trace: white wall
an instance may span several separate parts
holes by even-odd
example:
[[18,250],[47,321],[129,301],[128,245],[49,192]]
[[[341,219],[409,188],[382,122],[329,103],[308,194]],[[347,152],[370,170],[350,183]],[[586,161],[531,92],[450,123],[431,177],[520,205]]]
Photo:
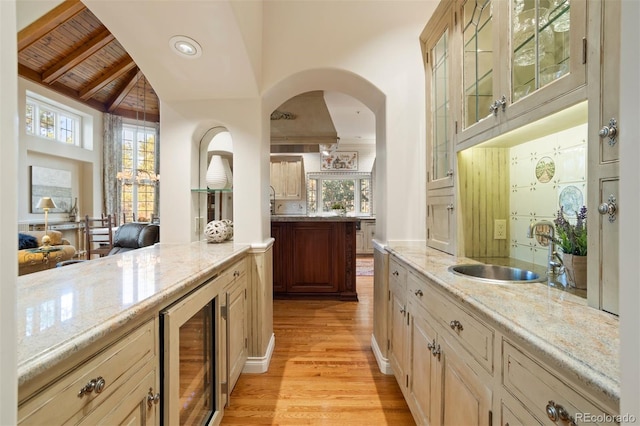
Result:
[[[376,166],[377,170],[376,203],[377,223],[376,238],[381,240],[424,240],[426,233],[425,167],[426,163],[424,117],[424,70],[418,37],[438,1],[314,2],[273,1],[265,3],[263,78],[264,88],[270,96],[277,99],[276,107],[289,98],[305,91],[326,89],[345,93],[361,101],[376,114],[377,140]],[[385,95],[382,105],[371,104],[372,91],[356,93],[356,88],[346,86],[339,73],[313,81],[308,72],[314,70],[343,70],[367,81]],[[307,82],[299,82],[297,75],[303,75]],[[293,86],[298,89],[287,93]]]
[[0,174],[0,233],[8,237],[0,239],[0,313],[0,379],[0,425],[13,425],[17,423],[17,365],[15,317],[16,313],[16,279],[18,271],[16,259],[17,235],[17,206],[15,201],[18,193],[17,170],[18,146],[17,127],[18,123],[17,112],[17,63],[16,12],[14,0],[2,0],[0,4],[0,100]]

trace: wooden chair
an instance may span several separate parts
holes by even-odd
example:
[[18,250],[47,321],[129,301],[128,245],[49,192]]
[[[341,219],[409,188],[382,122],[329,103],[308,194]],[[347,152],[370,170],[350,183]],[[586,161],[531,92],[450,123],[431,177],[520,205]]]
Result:
[[96,255],[100,257],[107,256],[112,248],[113,246],[113,233],[114,221],[112,215],[104,215],[99,218],[92,218],[87,215],[85,218],[85,225],[84,229],[85,235],[85,240],[86,258],[90,260],[92,255]]
[[122,216],[122,224],[132,222],[136,222],[136,217],[135,212],[131,213],[130,220],[127,220],[127,215],[123,211]]

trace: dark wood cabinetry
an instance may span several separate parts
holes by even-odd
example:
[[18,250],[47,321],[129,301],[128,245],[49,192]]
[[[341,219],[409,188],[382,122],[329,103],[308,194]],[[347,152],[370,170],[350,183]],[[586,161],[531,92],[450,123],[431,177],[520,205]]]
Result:
[[355,260],[356,256],[355,237],[355,229],[356,221],[319,219],[296,221],[292,220],[272,221],[271,227],[272,235],[275,239],[274,250],[273,290],[276,297],[331,297],[343,300],[357,300],[355,277]]

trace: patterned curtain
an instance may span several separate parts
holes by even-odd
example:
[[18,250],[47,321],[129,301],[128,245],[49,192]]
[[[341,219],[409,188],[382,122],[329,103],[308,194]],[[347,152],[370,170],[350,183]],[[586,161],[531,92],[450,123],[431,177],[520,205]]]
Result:
[[105,112],[104,118],[103,157],[103,175],[102,179],[103,193],[103,203],[104,213],[115,215],[116,223],[119,223],[119,213],[121,210],[121,187],[116,177],[117,173],[122,170],[122,117],[106,113]]
[[[155,157],[155,171],[157,175],[160,175],[160,127],[158,122],[156,125],[156,145],[155,150],[156,154]],[[160,204],[160,190],[159,192],[160,180],[155,187],[154,208],[155,213],[159,217],[160,212],[159,208]]]

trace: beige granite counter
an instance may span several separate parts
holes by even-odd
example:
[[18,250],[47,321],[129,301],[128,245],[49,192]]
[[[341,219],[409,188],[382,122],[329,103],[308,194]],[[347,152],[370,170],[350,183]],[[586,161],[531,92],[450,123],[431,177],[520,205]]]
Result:
[[525,342],[539,354],[552,361],[555,368],[594,393],[615,402],[619,401],[620,394],[619,317],[587,306],[586,299],[542,283],[520,284],[499,284],[482,282],[453,274],[446,269],[450,266],[462,263],[476,263],[469,259],[455,257],[427,247],[394,245],[385,247],[385,249],[439,285],[463,305],[468,305],[499,326],[506,335]]
[[18,380],[20,385],[88,346],[92,343],[124,326],[128,322],[165,306],[174,298],[192,289],[218,273],[249,250],[250,246],[232,243],[209,244],[203,241],[189,244],[161,244],[102,258],[17,277],[17,335]]

